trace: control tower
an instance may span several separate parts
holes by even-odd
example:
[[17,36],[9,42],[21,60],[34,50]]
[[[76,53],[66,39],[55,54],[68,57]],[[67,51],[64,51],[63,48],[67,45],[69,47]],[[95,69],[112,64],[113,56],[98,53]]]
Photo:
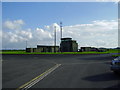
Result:
[[73,38],[61,38],[60,49],[61,52],[77,52],[78,50],[78,43],[74,40],[71,39]]

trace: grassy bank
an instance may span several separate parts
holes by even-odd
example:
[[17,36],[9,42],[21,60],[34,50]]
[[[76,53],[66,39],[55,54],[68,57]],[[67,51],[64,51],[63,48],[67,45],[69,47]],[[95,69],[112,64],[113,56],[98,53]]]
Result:
[[109,50],[105,52],[97,52],[93,51],[87,52],[35,52],[29,53],[24,50],[5,50],[0,52],[0,54],[103,54],[114,53],[118,53],[118,50],[114,49],[116,50]]
[[54,52],[56,53],[52,52],[34,52],[30,53],[24,52],[0,52],[0,54],[105,54],[107,52],[102,53],[104,52]]

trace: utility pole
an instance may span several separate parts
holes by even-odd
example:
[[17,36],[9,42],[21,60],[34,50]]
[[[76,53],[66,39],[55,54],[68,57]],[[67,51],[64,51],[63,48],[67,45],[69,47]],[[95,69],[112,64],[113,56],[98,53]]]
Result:
[[54,52],[56,52],[56,26],[54,26],[55,30],[54,31]]
[[62,22],[60,22],[60,26],[61,36],[61,40],[62,38]]

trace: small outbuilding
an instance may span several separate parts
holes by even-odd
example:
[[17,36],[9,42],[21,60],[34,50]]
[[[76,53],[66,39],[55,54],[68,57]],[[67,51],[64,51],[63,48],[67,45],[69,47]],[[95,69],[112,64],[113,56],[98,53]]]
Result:
[[41,45],[37,45],[37,51],[40,52],[59,52],[59,46],[49,46]]
[[59,52],[59,46],[49,46],[41,45],[37,45],[37,48],[26,48],[26,52]]

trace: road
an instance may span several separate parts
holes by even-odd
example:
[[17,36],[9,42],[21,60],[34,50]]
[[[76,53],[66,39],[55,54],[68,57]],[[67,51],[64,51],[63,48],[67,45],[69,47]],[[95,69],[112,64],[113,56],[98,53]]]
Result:
[[[29,82],[36,79],[35,83],[30,86],[29,88],[120,88],[120,77],[119,75],[115,75],[114,73],[110,71],[110,62],[114,58],[107,54],[105,55],[3,55],[3,62],[2,60],[3,66],[3,77],[2,84],[3,88],[16,88],[23,87]],[[39,79],[38,77],[42,78],[43,79]]]

